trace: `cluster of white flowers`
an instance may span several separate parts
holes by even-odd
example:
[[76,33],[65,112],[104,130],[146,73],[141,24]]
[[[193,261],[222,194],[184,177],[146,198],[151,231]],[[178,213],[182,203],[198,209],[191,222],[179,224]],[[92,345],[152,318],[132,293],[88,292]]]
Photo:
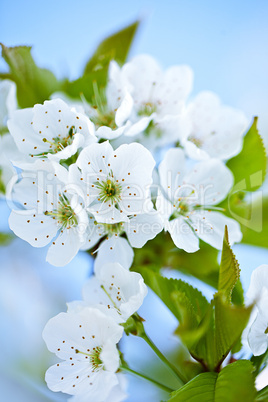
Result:
[[[31,108],[16,110],[16,105],[10,101],[14,88],[2,81],[1,86],[7,88],[4,100],[6,105],[5,117],[0,116],[1,127],[7,127],[18,149],[9,158],[19,170],[19,178],[8,195],[14,206],[8,222],[14,233],[35,247],[49,246],[46,260],[56,266],[63,266],[72,260],[79,250],[93,249],[96,256],[94,275],[83,288],[83,300],[69,303],[67,313],[61,313],[48,322],[43,335],[49,349],[64,361],[47,370],[46,379],[50,389],[71,394],[74,401],[120,401],[126,398],[125,381],[120,372],[120,358],[116,345],[122,336],[123,330],[121,324],[137,311],[142,303],[147,291],[141,275],[128,271],[132,264],[134,253],[131,247],[140,248],[164,230],[169,232],[176,247],[192,253],[199,250],[199,238],[216,248],[221,249],[225,224],[228,226],[230,243],[239,242],[242,236],[238,222],[225,216],[216,206],[226,198],[233,185],[233,175],[224,162],[241,151],[247,120],[242,112],[222,105],[215,93],[203,92],[190,103],[188,99],[192,87],[193,75],[189,66],[174,66],[164,72],[153,58],[143,54],[120,68],[115,61],[110,63],[108,84],[104,94],[95,85],[95,106],[89,105],[84,101],[80,103],[57,96]],[[165,152],[163,160],[158,160],[160,146]],[[6,168],[1,158],[0,173]]]

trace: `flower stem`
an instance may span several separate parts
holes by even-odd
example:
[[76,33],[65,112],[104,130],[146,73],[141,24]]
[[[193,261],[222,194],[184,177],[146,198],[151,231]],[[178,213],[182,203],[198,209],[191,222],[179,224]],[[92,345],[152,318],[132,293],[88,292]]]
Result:
[[152,383],[163,390],[169,393],[169,394],[175,390],[170,388],[147,376],[131,369],[128,367],[124,366],[120,366],[120,369],[136,376],[144,379]]
[[165,357],[153,342],[145,332],[141,335],[140,335],[142,339],[144,339],[146,342],[151,348],[155,353],[163,362],[169,369],[172,373],[172,374],[176,376],[176,377],[183,386],[187,381],[179,370]]

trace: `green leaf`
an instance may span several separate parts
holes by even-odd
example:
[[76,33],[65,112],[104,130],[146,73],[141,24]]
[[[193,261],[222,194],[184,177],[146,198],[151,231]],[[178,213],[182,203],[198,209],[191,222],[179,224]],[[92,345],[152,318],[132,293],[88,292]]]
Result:
[[89,103],[94,104],[95,102],[94,98],[95,94],[94,89],[94,83],[96,83],[99,91],[102,91],[105,87],[107,82],[108,66],[101,69],[84,75],[80,78],[76,80],[71,82],[67,80],[64,81],[62,85],[61,90],[68,94],[70,97],[75,98],[81,99],[82,94]]
[[9,74],[9,78],[15,82],[17,86],[17,94],[19,105],[23,108],[32,106],[37,103],[42,103],[49,98],[52,93],[59,89],[59,83],[53,73],[49,70],[37,67],[31,55],[31,47],[24,46],[12,47],[7,47],[2,44],[2,56],[9,66],[10,69]]
[[225,300],[219,292],[214,296],[215,314],[215,325],[214,356],[214,361],[213,365],[215,370],[219,367],[230,351],[238,342],[242,333],[246,326],[252,310],[252,306],[248,307],[234,306],[226,303]]
[[92,72],[103,68],[103,66],[107,66],[111,60],[116,60],[119,64],[123,64],[126,60],[129,50],[139,25],[139,21],[136,22],[119,31],[102,41],[89,61],[86,66],[84,72],[84,76]]
[[263,368],[264,368],[268,361],[268,349],[264,354],[257,356],[252,355],[251,359],[250,359],[254,366],[254,373],[256,377]]
[[160,298],[166,305],[178,320],[180,324],[176,331],[176,332],[187,347],[191,349],[207,331],[211,321],[211,306],[201,292],[182,280],[164,278],[159,274],[147,268],[135,269],[141,273],[146,283]]
[[143,267],[139,269],[134,269],[140,272],[144,279],[146,284],[153,290],[166,305],[174,315],[180,322],[189,319],[189,316],[192,322],[199,323],[206,313],[209,305],[209,303],[199,290],[196,289],[184,281],[171,278],[169,279],[147,268]]
[[218,291],[223,293],[228,301],[231,302],[231,297],[233,289],[239,278],[239,274],[240,272],[238,263],[234,255],[229,243],[227,226],[226,225],[225,230],[221,259],[219,274],[219,278]]
[[162,267],[166,267],[172,269],[182,272],[187,275],[191,275],[216,288],[218,287],[218,276],[219,272],[218,255],[219,251],[200,240],[200,250],[194,253],[188,253],[183,250],[176,248],[169,234],[162,231],[156,238],[146,244],[143,248],[135,250],[135,258],[133,266],[148,266],[155,271],[159,271]]
[[247,205],[247,209],[249,213],[248,221],[253,224],[246,226],[242,226],[243,236],[242,242],[248,244],[255,245],[260,247],[264,247],[268,248],[268,197],[262,197],[262,194],[258,199],[251,203]]
[[240,401],[247,402],[251,402],[255,401],[256,391],[254,384],[254,378],[252,374],[252,364],[246,360],[240,360],[225,367],[219,374],[215,373],[204,373],[200,374],[177,391],[173,392],[169,401],[176,402],[235,402]]
[[260,187],[264,181],[266,169],[266,153],[262,138],[261,137],[258,132],[257,125],[258,118],[255,116],[253,123],[245,137],[242,151],[236,156],[228,161],[227,165],[234,175],[235,181],[235,185],[233,191],[254,191]]
[[217,373],[201,373],[177,391],[173,392],[170,399],[167,401],[174,402],[211,402],[215,401],[215,394],[214,392],[218,375]]

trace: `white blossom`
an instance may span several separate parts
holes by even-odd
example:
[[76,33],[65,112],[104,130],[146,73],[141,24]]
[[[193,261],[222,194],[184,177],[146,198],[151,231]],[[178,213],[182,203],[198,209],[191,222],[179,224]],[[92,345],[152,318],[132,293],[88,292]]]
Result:
[[123,327],[115,323],[113,319],[107,316],[97,309],[86,307],[77,312],[61,313],[49,320],[43,332],[43,337],[49,350],[54,353],[63,361],[54,365],[47,370],[45,378],[48,386],[51,390],[56,392],[60,391],[74,396],[76,401],[101,402],[108,401],[108,397],[114,387],[118,386],[119,380],[116,373],[119,367],[120,362],[119,353],[116,346],[123,334]]
[[[50,101],[45,101],[43,105],[37,104],[33,108],[29,108],[18,110],[12,113],[11,117],[8,121],[8,128],[15,141],[18,148],[25,156],[27,162],[34,162],[42,157],[47,157],[58,162],[62,159],[67,159],[74,155],[79,149],[97,141],[94,131],[94,125],[86,116],[69,107],[65,102],[60,99],[55,99]],[[25,168],[23,160],[19,165],[19,167]]]
[[204,91],[197,95],[193,102],[191,102],[187,108],[186,115],[188,122],[185,126],[186,129],[181,140],[182,144],[185,148],[187,155],[191,158],[199,160],[204,160],[211,157],[226,160],[236,155],[242,150],[243,142],[243,136],[248,125],[247,119],[243,112],[221,104],[220,100],[216,94],[208,91]]
[[148,203],[150,186],[152,183],[152,173],[155,162],[150,152],[140,144],[134,143],[127,145],[123,145],[114,151],[110,143],[107,141],[100,144],[93,144],[85,148],[80,154],[77,160],[77,164],[81,171],[80,182],[84,183],[88,209],[94,216],[97,222],[108,223],[112,223],[125,222],[129,221],[128,216],[146,212],[146,208]]
[[242,236],[239,225],[236,221],[214,210],[214,206],[225,199],[233,184],[233,177],[231,171],[220,161],[216,159],[211,159],[194,165],[193,169],[187,169],[184,154],[182,150],[178,148],[173,148],[168,151],[159,166],[160,183],[163,191],[160,191],[157,200],[157,208],[160,212],[166,229],[170,234],[176,246],[183,249],[188,252],[196,252],[199,248],[199,238],[216,248],[221,250],[225,225],[228,226],[230,244],[240,241]]
[[124,132],[124,140],[128,142],[127,137],[133,138],[142,143],[149,149],[154,149],[162,145],[172,143],[177,141],[186,129],[185,124],[188,124],[185,118],[184,111],[185,101],[189,94],[192,88],[193,74],[191,69],[185,65],[171,67],[164,72],[155,60],[150,55],[138,55],[120,69],[116,62],[112,62],[110,77],[114,87],[118,88],[122,91],[125,89],[131,96],[133,100],[133,107],[129,119],[131,124]]
[[94,271],[95,275],[90,278],[84,286],[82,292],[83,298],[83,302],[74,302],[68,304],[68,312],[74,312],[87,305],[99,309],[108,316],[112,317],[116,322],[121,323],[127,321],[127,319],[139,309],[143,302],[144,298],[147,294],[147,288],[142,277],[139,273],[129,271],[123,267],[118,263],[110,263],[95,267]]
[[[14,186],[13,193],[13,199],[22,206],[20,210],[13,209],[9,218],[9,224],[14,233],[35,247],[43,247],[51,243],[47,255],[47,261],[53,265],[60,266],[66,265],[77,253],[85,241],[85,232],[88,222],[88,216],[79,193],[79,188],[70,184],[68,180],[69,174],[66,169],[58,165],[58,171],[62,171],[60,175],[62,179],[66,175],[66,181],[61,181],[55,172],[53,164],[45,161],[42,167],[47,170],[38,170],[38,172],[24,172],[22,180]],[[39,166],[43,162],[39,159]]]

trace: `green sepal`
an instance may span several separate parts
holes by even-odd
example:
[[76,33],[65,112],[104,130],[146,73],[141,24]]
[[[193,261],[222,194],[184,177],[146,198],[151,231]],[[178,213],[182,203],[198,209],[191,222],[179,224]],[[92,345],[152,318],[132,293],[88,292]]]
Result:
[[130,335],[131,334],[135,336],[143,337],[145,334],[145,332],[143,324],[143,318],[141,317],[136,313],[129,317],[128,320],[126,322],[121,324],[124,328],[126,335]]

